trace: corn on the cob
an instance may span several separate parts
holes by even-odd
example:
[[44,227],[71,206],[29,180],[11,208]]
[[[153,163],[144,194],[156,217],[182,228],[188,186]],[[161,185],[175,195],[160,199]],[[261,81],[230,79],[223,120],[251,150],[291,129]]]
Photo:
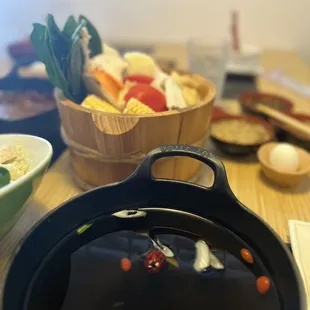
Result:
[[126,105],[125,97],[127,93],[130,89],[132,86],[136,85],[136,82],[126,81],[124,85],[124,87],[119,93],[118,99],[116,103],[116,106],[122,111],[123,111]]
[[82,106],[86,108],[98,111],[114,113],[120,113],[120,111],[113,106],[107,102],[101,99],[94,95],[88,95],[84,100],[81,105]]
[[125,109],[123,113],[132,114],[147,114],[154,113],[156,112],[146,105],[142,103],[138,100],[133,98],[131,98],[128,102]]

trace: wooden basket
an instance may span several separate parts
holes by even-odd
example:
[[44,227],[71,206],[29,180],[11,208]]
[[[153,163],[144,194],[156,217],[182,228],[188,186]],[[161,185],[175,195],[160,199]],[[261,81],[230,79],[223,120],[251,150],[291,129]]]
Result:
[[[70,151],[72,165],[75,179],[82,188],[87,189],[122,180],[129,176],[135,169],[144,156],[153,149],[159,146],[169,144],[189,144],[204,147],[209,131],[212,108],[216,93],[214,85],[207,80],[197,75],[191,75],[201,84],[198,90],[202,99],[201,103],[179,111],[170,111],[147,115],[136,115],[116,114],[93,111],[82,107],[64,98],[60,92],[56,90],[56,97],[62,125],[62,136]],[[193,178],[200,168],[200,163],[191,158],[176,158],[162,159],[154,164],[153,172],[156,177],[183,180],[187,180]]]

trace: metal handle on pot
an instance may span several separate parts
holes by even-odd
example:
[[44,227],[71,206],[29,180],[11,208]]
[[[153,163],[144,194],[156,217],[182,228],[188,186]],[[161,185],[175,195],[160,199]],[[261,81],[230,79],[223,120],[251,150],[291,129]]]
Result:
[[204,149],[199,147],[188,145],[166,145],[155,149],[148,154],[143,160],[134,174],[134,177],[146,180],[153,179],[152,170],[152,166],[155,161],[161,158],[167,157],[178,156],[185,156],[193,158],[198,160],[211,167],[214,173],[214,184],[210,187],[213,189],[217,189],[226,191],[229,190],[229,187],[225,168],[222,162],[215,156]]

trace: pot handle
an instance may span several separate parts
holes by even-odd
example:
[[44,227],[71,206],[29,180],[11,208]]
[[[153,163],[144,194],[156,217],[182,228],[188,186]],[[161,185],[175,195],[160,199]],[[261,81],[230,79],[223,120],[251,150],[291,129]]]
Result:
[[161,158],[167,157],[178,156],[185,156],[193,158],[198,160],[211,167],[214,173],[214,182],[210,189],[217,189],[221,191],[230,191],[225,168],[222,162],[214,155],[210,153],[206,150],[202,148],[194,146],[188,145],[166,145],[155,149],[145,156],[145,157],[135,172],[134,171],[133,177],[137,179],[148,180],[155,179],[152,173],[152,166],[155,161]]

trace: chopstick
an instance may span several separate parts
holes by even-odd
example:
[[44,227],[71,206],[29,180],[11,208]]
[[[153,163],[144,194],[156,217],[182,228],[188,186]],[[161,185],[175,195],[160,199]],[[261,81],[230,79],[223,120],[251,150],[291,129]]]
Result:
[[257,103],[256,105],[255,103],[255,109],[259,112],[272,118],[286,125],[287,129],[293,130],[296,134],[297,133],[301,135],[305,135],[308,138],[310,138],[310,126],[306,125],[292,117],[285,114],[279,111],[269,107],[261,103]]
[[233,11],[231,14],[231,31],[232,43],[233,51],[236,52],[240,52],[240,46],[239,27],[238,11]]

